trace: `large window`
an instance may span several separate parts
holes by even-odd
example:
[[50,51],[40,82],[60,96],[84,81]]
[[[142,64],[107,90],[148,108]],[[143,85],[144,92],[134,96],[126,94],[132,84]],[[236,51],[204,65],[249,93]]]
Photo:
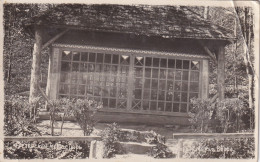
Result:
[[121,55],[115,54],[69,51],[63,51],[61,59],[61,73],[59,89],[59,97],[80,98],[86,98],[86,97],[100,101],[102,101],[104,108],[119,109],[131,109],[137,111],[141,110],[152,111],[179,112],[187,112],[189,107],[189,102],[191,98],[200,96],[199,95],[200,61],[196,60],[182,59],[178,59],[163,57],[129,55],[123,54]]

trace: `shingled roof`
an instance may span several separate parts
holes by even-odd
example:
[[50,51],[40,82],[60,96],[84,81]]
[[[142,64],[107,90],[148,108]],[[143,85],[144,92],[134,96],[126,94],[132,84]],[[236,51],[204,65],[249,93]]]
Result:
[[223,27],[213,24],[209,21],[204,19],[197,14],[194,13],[186,7],[182,6],[160,6],[138,5],[60,5],[37,17],[35,17],[28,23],[26,25],[32,26],[36,24],[49,27],[81,29],[87,30],[107,32],[114,32],[131,33],[139,35],[154,36],[158,36],[166,38],[182,38],[205,39],[230,40],[234,39],[233,32]]

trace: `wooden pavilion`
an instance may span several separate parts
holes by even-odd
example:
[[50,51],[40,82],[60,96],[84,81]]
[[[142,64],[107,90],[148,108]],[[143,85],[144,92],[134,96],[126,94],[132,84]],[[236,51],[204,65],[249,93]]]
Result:
[[225,56],[224,47],[235,39],[232,32],[205,19],[188,8],[183,6],[114,5],[61,5],[27,22],[26,26],[35,36],[35,43],[33,54],[30,94],[30,98],[34,98],[39,91],[38,87],[41,62],[41,51],[47,47],[51,49],[50,54],[46,95],[51,99],[56,99],[64,97],[73,98],[89,98],[103,102],[103,108],[96,114],[101,122],[128,122],[158,124],[175,124],[184,125],[188,124],[188,113],[190,106],[190,99],[194,97],[208,98],[209,84],[209,60],[211,59],[217,64],[218,72],[217,80],[218,84],[218,96],[221,101],[224,97],[224,82]]

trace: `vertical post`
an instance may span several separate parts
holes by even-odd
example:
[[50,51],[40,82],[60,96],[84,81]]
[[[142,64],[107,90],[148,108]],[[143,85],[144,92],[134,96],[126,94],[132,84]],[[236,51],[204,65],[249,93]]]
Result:
[[217,51],[218,62],[217,71],[218,75],[217,76],[217,80],[218,94],[220,101],[224,99],[225,83],[225,55],[224,46],[223,44],[219,44],[219,47]]
[[201,73],[202,71],[201,77],[202,75],[201,80],[201,98],[206,99],[208,98],[209,90],[209,60],[203,60],[202,63],[202,68]]
[[178,151],[177,156],[178,158],[182,158],[183,154],[183,139],[178,139]]
[[40,72],[41,58],[41,51],[43,39],[43,33],[42,28],[37,26],[35,29],[35,42],[33,52],[32,68],[31,73],[30,89],[30,93],[29,102],[31,102],[33,98],[37,97],[38,92],[38,88],[40,76]]

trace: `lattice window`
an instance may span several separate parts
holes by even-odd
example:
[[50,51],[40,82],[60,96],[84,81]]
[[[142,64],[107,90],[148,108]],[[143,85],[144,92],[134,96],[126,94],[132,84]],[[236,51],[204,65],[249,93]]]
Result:
[[91,52],[63,51],[61,61],[61,72],[59,90],[59,97],[80,98],[89,98],[102,101],[105,108],[122,109],[132,109],[136,111],[142,110],[151,111],[174,112],[187,112],[189,107],[189,102],[191,98],[199,96],[200,68],[200,61],[196,60],[178,59],[154,56],[141,56],[121,54],[96,53]]

